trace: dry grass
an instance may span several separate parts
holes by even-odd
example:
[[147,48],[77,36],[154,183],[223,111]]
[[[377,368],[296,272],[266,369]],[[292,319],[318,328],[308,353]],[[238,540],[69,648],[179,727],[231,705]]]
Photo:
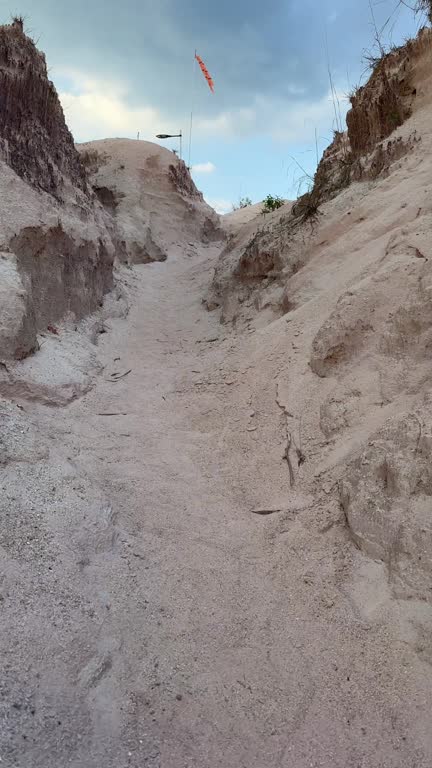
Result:
[[309,192],[301,196],[292,207],[292,216],[303,224],[309,221],[313,225],[317,222],[319,215],[319,207],[323,201],[322,200],[319,187],[314,186],[311,192]]
[[421,13],[425,13],[429,21],[432,22],[432,0],[417,0],[415,8],[416,12]]
[[96,149],[89,149],[84,151],[80,152],[80,161],[82,165],[85,169],[88,174],[96,173],[106,160]]
[[23,31],[24,29],[24,22],[25,20],[23,16],[13,16],[12,19],[12,23]]

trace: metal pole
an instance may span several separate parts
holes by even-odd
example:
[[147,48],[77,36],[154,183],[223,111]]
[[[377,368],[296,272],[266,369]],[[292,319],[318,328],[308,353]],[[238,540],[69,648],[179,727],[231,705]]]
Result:
[[182,130],[180,130],[179,139],[180,137],[180,160],[182,160]]
[[195,48],[194,58],[193,71],[192,98],[192,109],[190,115],[190,122],[189,141],[188,164],[189,170],[191,167],[191,149],[192,139],[193,117],[193,110],[195,98],[196,76],[196,56],[197,52]]
[[190,121],[189,142],[188,162],[188,166],[190,169],[191,163],[191,152],[192,132],[193,118],[193,114],[191,111],[190,117]]

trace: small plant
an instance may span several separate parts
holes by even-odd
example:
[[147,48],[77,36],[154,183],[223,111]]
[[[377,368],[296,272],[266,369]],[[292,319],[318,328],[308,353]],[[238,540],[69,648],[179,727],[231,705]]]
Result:
[[253,204],[251,199],[248,197],[240,197],[238,203],[236,204],[232,204],[232,210],[233,212],[239,210],[239,209],[243,209]]
[[284,200],[278,196],[268,195],[263,201],[263,207],[262,212],[263,214],[275,211],[284,205]]
[[24,17],[22,16],[13,16],[12,21],[13,25],[23,31],[24,27]]

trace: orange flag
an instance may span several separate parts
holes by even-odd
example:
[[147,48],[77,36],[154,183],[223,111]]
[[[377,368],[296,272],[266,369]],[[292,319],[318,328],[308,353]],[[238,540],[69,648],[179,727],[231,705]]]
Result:
[[200,56],[198,56],[195,52],[195,57],[207,82],[210,89],[213,94],[214,92],[214,83],[203,61]]

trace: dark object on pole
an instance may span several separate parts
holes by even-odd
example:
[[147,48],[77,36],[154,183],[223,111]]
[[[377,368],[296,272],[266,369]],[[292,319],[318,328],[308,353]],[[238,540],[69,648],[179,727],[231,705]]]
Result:
[[156,138],[160,139],[179,138],[180,140],[180,159],[182,159],[182,132],[181,130],[179,134],[158,134],[157,133]]

